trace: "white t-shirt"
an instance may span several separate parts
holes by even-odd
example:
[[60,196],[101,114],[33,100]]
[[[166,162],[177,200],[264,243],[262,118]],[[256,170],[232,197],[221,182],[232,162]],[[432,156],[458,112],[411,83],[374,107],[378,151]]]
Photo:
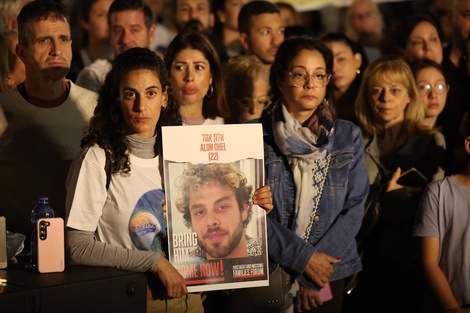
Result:
[[213,119],[207,118],[206,120],[202,115],[201,117],[193,118],[189,118],[187,117],[183,118],[183,122],[182,124],[183,126],[202,125],[222,125],[225,123],[223,118],[221,117],[216,117]]
[[83,149],[81,153],[74,161],[71,167],[67,181],[67,197],[66,201],[67,219],[67,227],[85,231],[96,231],[97,239],[106,243],[123,248],[153,251],[161,251],[159,238],[166,233],[166,225],[161,204],[164,196],[159,168],[159,158],[145,159],[130,155],[131,170],[129,175],[113,174],[108,190],[106,190],[106,172],[104,168],[106,160],[104,151],[96,145],[89,148]]
[[204,123],[201,125],[223,125],[225,123],[223,118],[221,117],[217,117],[213,119],[205,119]]
[[454,296],[460,305],[466,304],[470,304],[470,248],[470,202],[470,188],[460,184],[453,176],[449,176],[442,180],[430,183],[425,190],[421,202],[417,215],[412,235],[420,237],[438,237],[440,240],[440,251],[439,266],[442,270],[450,285]]
[[103,84],[106,76],[111,69],[112,65],[111,61],[107,59],[97,59],[90,65],[83,68],[78,74],[76,80],[76,84],[82,87],[92,91],[98,92],[100,88]]

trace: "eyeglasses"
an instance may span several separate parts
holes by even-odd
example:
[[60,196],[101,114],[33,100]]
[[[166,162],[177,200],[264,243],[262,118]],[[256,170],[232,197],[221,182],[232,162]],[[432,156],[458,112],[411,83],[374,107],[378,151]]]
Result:
[[362,20],[368,18],[374,17],[379,13],[375,10],[371,10],[373,11],[370,11],[363,13],[352,14],[350,17],[352,18],[350,19]]
[[443,94],[447,92],[449,88],[450,87],[446,84],[442,83],[438,83],[433,86],[429,84],[425,83],[422,83],[417,85],[417,88],[420,95],[428,95],[433,91],[437,94]]
[[287,73],[289,77],[292,84],[297,87],[303,87],[307,85],[310,81],[311,77],[312,79],[313,85],[318,88],[325,87],[329,82],[332,76],[332,74],[326,73],[316,73],[312,75],[309,75],[305,72],[299,71],[295,71],[297,72],[289,72]]
[[255,99],[250,97],[246,97],[242,98],[239,102],[241,107],[244,109],[248,108],[253,104],[257,105],[258,106],[262,106],[264,110],[265,109],[268,108],[272,103],[271,99],[269,97],[263,96]]

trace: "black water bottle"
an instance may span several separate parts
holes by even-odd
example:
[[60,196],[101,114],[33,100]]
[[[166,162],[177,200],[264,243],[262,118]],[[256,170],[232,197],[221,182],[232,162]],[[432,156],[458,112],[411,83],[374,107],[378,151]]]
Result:
[[39,197],[37,205],[32,209],[31,216],[31,221],[33,225],[33,231],[31,237],[31,264],[34,270],[37,270],[37,236],[36,221],[41,218],[51,218],[55,217],[55,213],[53,209],[49,204],[49,197]]

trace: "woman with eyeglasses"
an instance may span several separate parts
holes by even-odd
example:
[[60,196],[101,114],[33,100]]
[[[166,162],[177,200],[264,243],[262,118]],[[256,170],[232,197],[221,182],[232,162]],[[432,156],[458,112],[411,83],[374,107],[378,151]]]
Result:
[[426,59],[425,59],[414,62],[411,66],[419,94],[424,108],[425,116],[422,122],[423,126],[429,129],[433,129],[436,128],[437,119],[444,109],[446,103],[449,86],[442,68],[437,62]]
[[[271,264],[278,264],[290,274],[293,285],[290,291],[296,312],[341,312],[345,278],[361,270],[361,263],[356,246],[355,237],[361,225],[365,200],[368,192],[368,181],[360,129],[351,122],[334,118],[331,108],[325,100],[333,66],[333,56],[331,50],[323,43],[307,37],[287,39],[279,48],[270,72],[270,81],[274,106],[271,112],[262,117],[264,131],[266,184],[271,186],[274,208],[268,216],[268,250]],[[332,291],[332,299],[322,297],[328,285],[329,283]]]
[[[382,57],[370,64],[365,72],[356,103],[356,114],[360,123],[365,146],[365,154],[370,186],[368,208],[374,208],[375,220],[372,224],[370,211],[366,211],[362,227],[358,239],[364,269],[359,274],[358,283],[348,297],[346,312],[418,312],[422,301],[424,286],[419,270],[419,249],[417,239],[411,236],[411,230],[423,190],[427,183],[445,177],[443,168],[445,151],[444,136],[439,132],[430,130],[422,125],[425,115],[420,93],[415,83],[410,67],[404,59],[395,57]],[[432,81],[433,89],[436,82]]]
[[[468,157],[463,143],[464,141],[460,133],[456,133],[452,130],[458,129],[459,122],[462,117],[463,113],[459,111],[455,105],[455,101],[462,103],[466,103],[464,97],[459,98],[453,97],[449,94],[450,87],[448,81],[448,77],[441,66],[435,62],[428,60],[421,60],[412,64],[411,67],[424,106],[425,114],[423,125],[430,129],[435,129],[443,133],[446,143],[446,152],[445,169],[447,175],[460,172],[466,167]],[[465,88],[465,82],[455,87],[459,89]],[[450,115],[454,117],[451,122],[449,119]],[[459,105],[463,107],[467,105]]]
[[255,120],[260,118],[264,110],[270,107],[271,101],[269,90],[269,69],[254,55],[239,55],[229,59],[223,68],[225,84],[227,86],[226,91],[226,95],[228,106],[230,113],[225,123],[243,123],[251,120]]

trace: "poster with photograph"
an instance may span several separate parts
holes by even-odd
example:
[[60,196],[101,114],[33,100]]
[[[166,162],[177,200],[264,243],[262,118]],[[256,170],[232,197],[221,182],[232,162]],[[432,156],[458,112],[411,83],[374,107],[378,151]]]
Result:
[[168,239],[169,261],[185,277],[189,292],[268,286],[268,265],[266,223],[266,214],[264,209],[252,204],[252,196],[255,190],[264,185],[264,160],[262,130],[261,124],[235,125],[170,126],[162,128],[164,177],[168,230]]

